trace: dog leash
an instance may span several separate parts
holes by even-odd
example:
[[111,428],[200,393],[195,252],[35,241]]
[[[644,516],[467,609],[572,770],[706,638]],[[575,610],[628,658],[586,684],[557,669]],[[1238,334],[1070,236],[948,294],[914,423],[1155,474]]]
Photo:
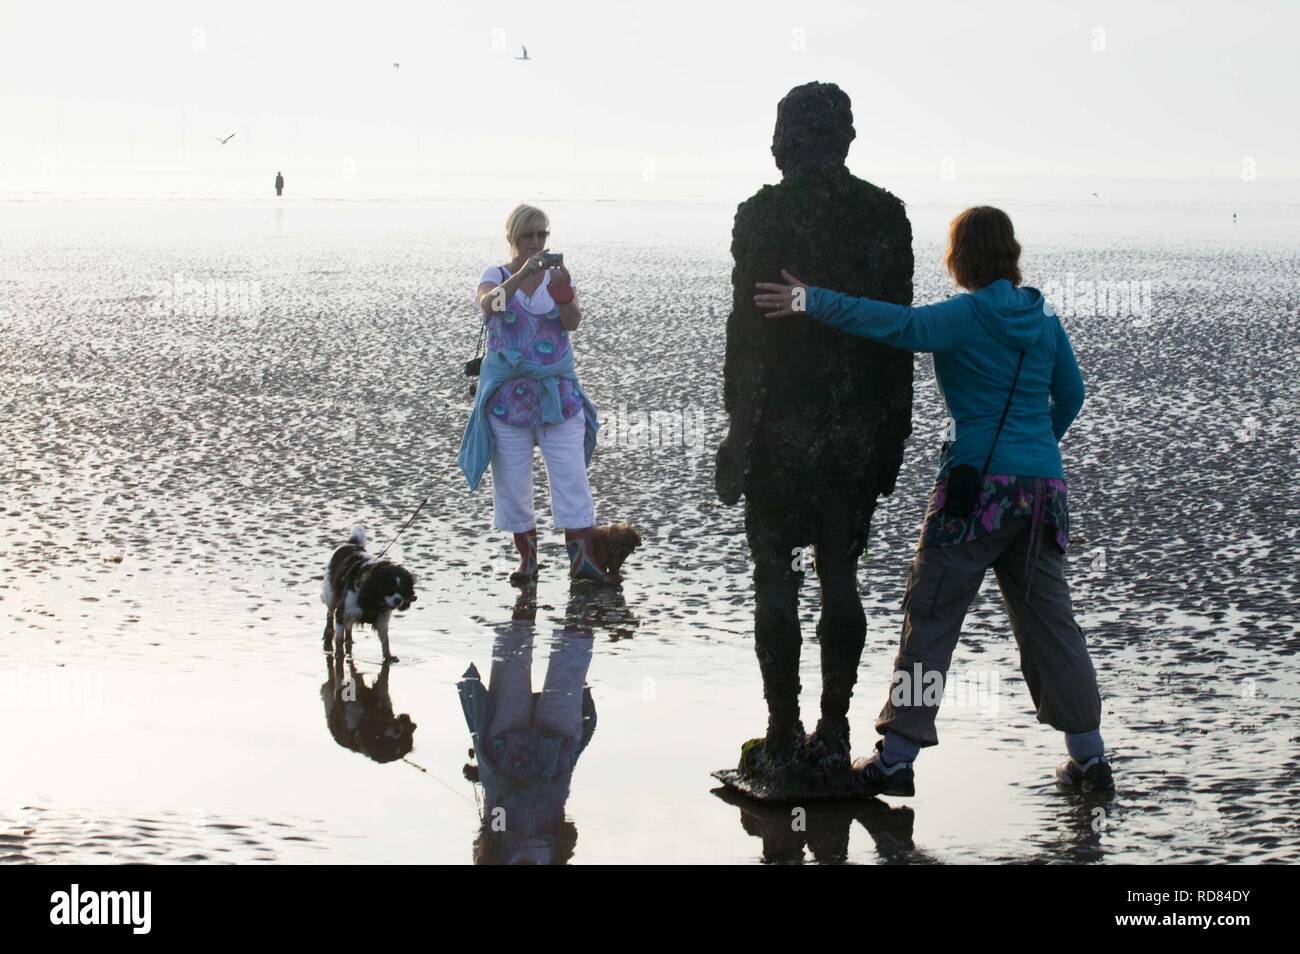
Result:
[[428,498],[427,495],[390,542],[378,555],[376,559],[382,558],[383,556],[401,534],[410,524],[427,502]]
[[[401,761],[418,770],[423,774],[427,775],[458,798],[464,801],[470,801],[471,799],[464,795],[463,792],[448,783],[427,768],[403,756]],[[477,807],[478,801],[476,790],[474,801]]]

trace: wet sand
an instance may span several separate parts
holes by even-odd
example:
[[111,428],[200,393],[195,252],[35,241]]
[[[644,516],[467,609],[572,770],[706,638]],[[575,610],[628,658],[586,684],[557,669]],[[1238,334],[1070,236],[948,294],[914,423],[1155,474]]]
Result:
[[[475,347],[471,291],[481,268],[500,259],[498,211],[357,207],[6,209],[0,305],[3,506],[0,510],[0,706],[9,720],[0,756],[11,769],[0,792],[0,860],[471,862],[481,793],[462,774],[469,738],[454,686],[471,661],[487,673],[494,631],[515,609],[510,540],[492,529],[489,487],[470,496],[454,460],[469,401],[460,367]],[[1087,403],[1063,445],[1078,543],[1068,560],[1075,607],[1098,667],[1118,795],[1101,805],[1056,793],[1050,771],[1064,753],[1059,734],[1035,721],[991,576],[968,616],[952,675],[978,688],[940,714],[940,744],[917,761],[917,798],[810,814],[808,838],[792,837],[784,816],[721,799],[708,772],[735,763],[740,742],[761,732],[765,711],[751,641],[751,590],[740,508],[724,508],[712,494],[712,451],[723,435],[720,368],[729,292],[729,215],[689,209],[675,235],[673,209],[553,208],[553,232],[579,283],[587,322],[574,338],[579,372],[607,424],[590,473],[601,521],[630,520],[644,531],[621,592],[572,602],[540,472],[537,480],[543,568],[538,594],[538,685],[547,636],[576,617],[595,630],[589,680],[600,723],[575,772],[566,810],[578,833],[573,862],[936,861],[1300,861],[1300,667],[1294,482],[1300,256],[1268,237],[1023,233],[1027,283],[1096,279],[1152,282],[1150,316],[1065,316],[1088,387]],[[419,603],[393,624],[392,706],[417,724],[409,759],[381,764],[336,743],[326,723],[319,581],[331,549],[359,522],[383,545],[427,493],[431,502],[392,552],[418,576]],[[852,713],[855,750],[868,751],[896,645],[903,584],[936,462],[942,422],[928,359],[918,358],[913,437],[895,495],[881,503],[860,580],[870,628]],[[916,301],[947,295],[937,244],[918,238]],[[816,711],[815,585],[805,584],[804,716]],[[357,640],[356,665],[369,685],[380,675],[376,638]],[[647,447],[633,414],[657,412],[661,439]]]

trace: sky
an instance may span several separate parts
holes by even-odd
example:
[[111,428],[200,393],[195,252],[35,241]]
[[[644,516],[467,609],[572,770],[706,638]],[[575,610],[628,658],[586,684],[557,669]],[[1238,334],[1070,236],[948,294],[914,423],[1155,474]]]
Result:
[[[1261,186],[1300,179],[1300,126],[1293,117],[1300,84],[1300,4],[1292,2],[767,2],[369,2],[77,2],[0,0],[0,194],[175,191],[222,195],[265,194],[276,171],[284,171],[290,195],[335,198],[411,195],[482,197],[498,193],[643,199],[734,198],[780,178],[769,151],[777,102],[791,87],[810,81],[835,82],[851,96],[857,136],[847,162],[856,175],[926,198],[967,182],[991,178],[1020,182],[1190,180]],[[525,44],[532,60],[516,60]]]

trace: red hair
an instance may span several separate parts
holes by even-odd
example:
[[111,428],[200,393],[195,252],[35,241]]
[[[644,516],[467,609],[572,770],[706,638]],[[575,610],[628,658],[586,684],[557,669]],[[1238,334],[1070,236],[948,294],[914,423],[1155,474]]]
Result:
[[945,265],[958,286],[972,291],[1004,278],[1018,286],[1022,280],[1019,264],[1021,247],[1015,238],[1011,220],[1002,210],[988,206],[968,208],[952,221]]

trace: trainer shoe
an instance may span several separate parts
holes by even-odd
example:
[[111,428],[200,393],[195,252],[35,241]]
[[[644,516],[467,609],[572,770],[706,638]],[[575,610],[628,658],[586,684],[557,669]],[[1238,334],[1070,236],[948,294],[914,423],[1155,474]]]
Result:
[[1062,787],[1076,789],[1085,792],[1108,792],[1114,789],[1113,775],[1110,766],[1103,756],[1097,756],[1081,764],[1071,758],[1064,761],[1057,767],[1055,772],[1057,784]]
[[856,759],[853,763],[854,775],[866,796],[889,795],[908,797],[915,796],[913,766],[913,762],[899,762],[892,765],[886,765],[881,758],[883,740],[878,740],[873,756]]

